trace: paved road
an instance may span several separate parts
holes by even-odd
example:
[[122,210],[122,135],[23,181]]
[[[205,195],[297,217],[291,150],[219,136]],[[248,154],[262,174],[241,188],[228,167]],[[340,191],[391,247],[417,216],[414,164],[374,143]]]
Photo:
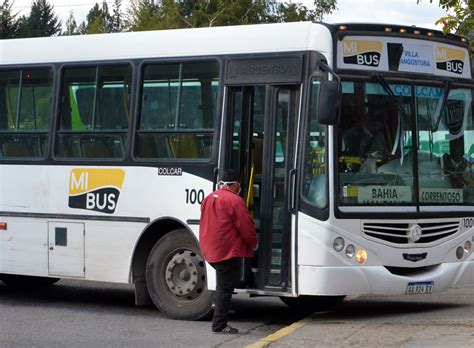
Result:
[[[46,346],[51,347],[208,347],[242,347],[260,340],[302,318],[291,313],[288,308],[275,298],[262,298],[250,299],[246,296],[241,295],[234,297],[233,306],[237,310],[231,321],[245,334],[236,336],[215,335],[210,333],[210,323],[205,321],[197,322],[176,321],[167,319],[155,309],[134,307],[133,289],[129,286],[87,282],[62,280],[48,291],[29,292],[12,290],[0,284],[0,347]],[[272,343],[271,347],[357,346],[374,347],[386,346],[399,347],[474,347],[474,289],[460,289],[440,294],[397,297],[362,297],[348,301],[331,312],[314,314],[304,320],[298,329]]]
[[391,297],[372,296],[362,297],[346,302],[331,312],[314,314],[300,322],[301,327],[274,343],[270,347],[401,347],[405,348],[424,347],[463,347],[470,348],[474,347],[474,289],[456,289],[441,294]]
[[237,312],[232,319],[232,323],[242,331],[244,335],[232,336],[218,335],[210,333],[210,321],[193,322],[169,320],[154,308],[135,307],[133,288],[129,286],[79,281],[68,281],[62,280],[47,291],[14,291],[0,284],[0,347],[23,347],[27,346],[54,347],[103,347],[205,347],[228,346],[243,347],[260,339],[301,318],[292,315],[287,307],[277,298],[262,298],[250,299],[246,296],[240,295],[234,299],[233,304]]

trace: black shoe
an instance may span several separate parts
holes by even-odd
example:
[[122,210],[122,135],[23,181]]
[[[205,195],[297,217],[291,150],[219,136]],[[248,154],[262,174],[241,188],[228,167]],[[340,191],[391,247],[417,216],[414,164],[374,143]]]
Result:
[[218,330],[214,330],[213,328],[212,332],[218,334],[238,334],[238,329],[231,327],[227,325],[227,326],[222,329]]

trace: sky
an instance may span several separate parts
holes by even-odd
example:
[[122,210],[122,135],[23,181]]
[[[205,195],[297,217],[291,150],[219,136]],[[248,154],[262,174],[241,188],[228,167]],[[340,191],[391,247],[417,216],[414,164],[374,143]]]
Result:
[[[412,25],[434,29],[441,29],[440,25],[436,28],[435,24],[436,20],[445,15],[445,11],[438,7],[438,0],[433,0],[433,4],[428,0],[420,0],[420,4],[417,4],[417,0],[338,0],[338,9],[330,15],[325,16],[324,21],[329,23],[350,22],[362,22],[391,24]],[[85,18],[88,12],[96,2],[102,3],[103,0],[49,0],[50,3],[54,5],[55,11],[63,22],[64,24],[72,10],[78,23],[82,22]],[[14,3],[13,8],[23,14],[28,14],[32,0],[12,0]],[[122,0],[122,8],[125,9],[129,4],[131,0]],[[313,0],[303,0],[302,3],[309,7],[313,4]],[[113,0],[107,1],[112,8]]]

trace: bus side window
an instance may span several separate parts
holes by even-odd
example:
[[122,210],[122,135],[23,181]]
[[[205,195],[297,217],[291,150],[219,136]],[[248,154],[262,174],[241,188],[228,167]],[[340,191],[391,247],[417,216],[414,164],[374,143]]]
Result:
[[82,68],[66,68],[64,72],[62,89],[60,122],[55,153],[58,158],[92,159],[120,159],[125,157],[128,124],[131,71],[130,65],[111,65]]
[[311,104],[306,132],[306,141],[304,165],[304,183],[302,189],[302,193],[303,201],[318,209],[322,209],[326,207],[328,203],[328,198],[326,158],[326,126],[322,125],[318,123],[317,107],[317,100],[319,85],[319,81],[315,80],[312,84],[311,91]]
[[215,129],[214,121],[216,116],[217,95],[219,70],[217,62],[192,62],[188,63],[156,64],[147,65],[144,69],[144,75],[142,83],[142,97],[136,156],[142,159],[208,159],[212,154],[213,136]]
[[0,159],[41,159],[45,157],[49,126],[52,110],[52,71],[48,68],[37,68],[33,69],[27,69],[0,71]]

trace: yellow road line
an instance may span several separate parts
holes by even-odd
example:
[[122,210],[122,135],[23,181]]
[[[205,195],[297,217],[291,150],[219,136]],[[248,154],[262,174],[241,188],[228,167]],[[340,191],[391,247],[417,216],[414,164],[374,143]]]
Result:
[[268,345],[277,341],[283,337],[308,324],[312,320],[308,318],[305,318],[288,326],[283,328],[268,336],[252,344],[246,346],[246,348],[260,348],[268,346]]

